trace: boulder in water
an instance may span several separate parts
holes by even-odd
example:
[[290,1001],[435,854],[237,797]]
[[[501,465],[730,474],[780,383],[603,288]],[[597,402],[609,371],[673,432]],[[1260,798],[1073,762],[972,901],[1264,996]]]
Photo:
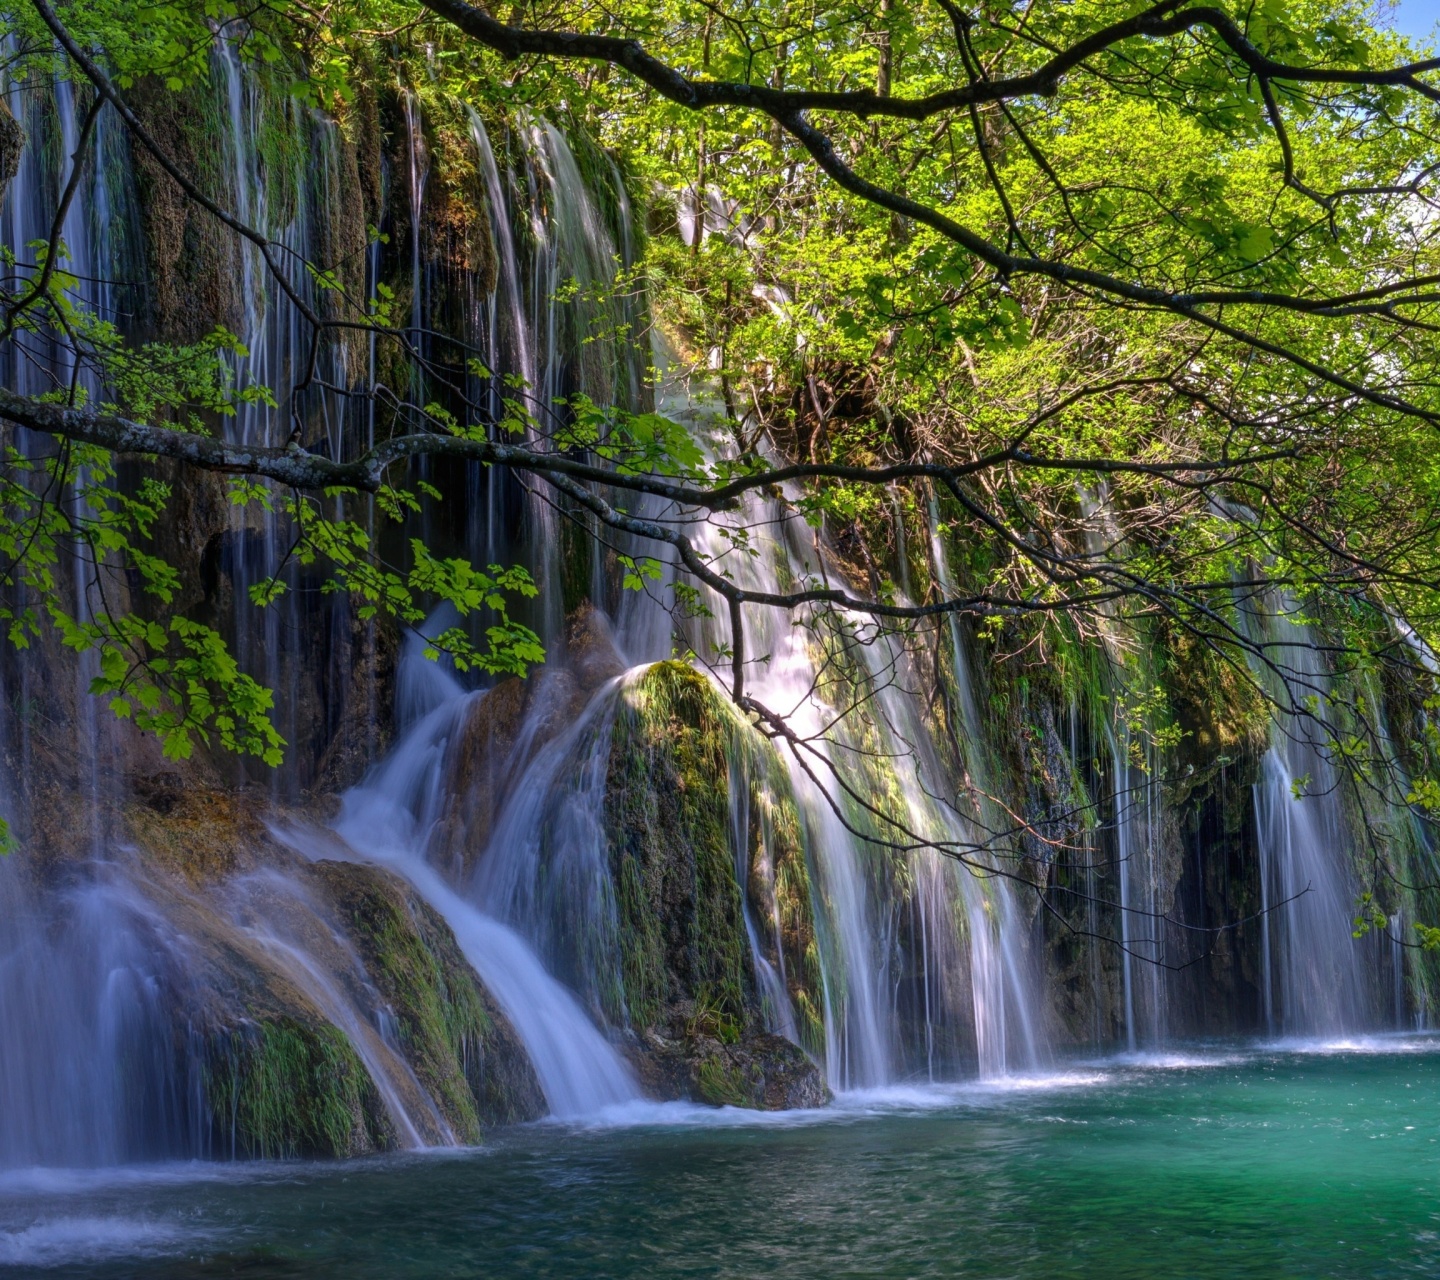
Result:
[[681,1016],[663,1032],[652,1028],[641,1035],[630,1056],[643,1088],[649,1096],[665,1099],[679,1099],[759,1110],[817,1109],[833,1100],[820,1068],[798,1045],[780,1036],[752,1026],[736,1038],[692,1015],[688,1020]]

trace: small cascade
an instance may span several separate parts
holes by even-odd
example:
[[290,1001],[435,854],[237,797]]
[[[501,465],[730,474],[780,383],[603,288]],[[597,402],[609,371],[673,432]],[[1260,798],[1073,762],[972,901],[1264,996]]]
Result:
[[324,910],[296,880],[276,870],[264,870],[236,880],[229,888],[232,911],[245,936],[308,997],[331,1024],[344,1032],[380,1095],[402,1148],[417,1149],[434,1145],[454,1145],[457,1139],[407,1064],[395,1040],[392,1015],[365,974],[365,967],[349,942],[325,924]]
[[1164,1039],[1165,1014],[1164,966],[1166,958],[1164,933],[1165,915],[1161,906],[1156,861],[1161,837],[1156,778],[1157,768],[1153,756],[1142,769],[1133,759],[1134,740],[1128,725],[1106,726],[1112,778],[1114,857],[1118,895],[1123,1009],[1127,1050],[1134,1052],[1142,1042],[1161,1043]]
[[[1100,731],[1108,761],[1109,843],[1106,879],[1120,945],[1120,1014],[1127,1051],[1164,1042],[1167,1030],[1165,966],[1167,959],[1165,932],[1168,914],[1162,901],[1161,850],[1163,812],[1158,780],[1160,761],[1152,743],[1143,740],[1148,734],[1148,716],[1136,727],[1129,722],[1125,703],[1132,694],[1143,694],[1153,681],[1144,640],[1124,620],[1108,613],[1100,638],[1106,660],[1105,693],[1111,708]],[[1094,490],[1076,489],[1083,518],[1087,554],[1098,563],[1109,559],[1124,538],[1116,519],[1108,486],[1103,480]]]
[[[908,653],[862,619],[845,619],[834,632],[766,610],[747,612],[749,652],[765,657],[748,672],[749,689],[760,701],[783,714],[808,749],[804,762],[786,756],[824,908],[820,921],[826,1015],[826,1070],[834,1089],[874,1088],[915,1071],[939,1079],[976,1070],[990,1078],[1035,1066],[1039,1051],[1020,932],[1007,881],[999,874],[982,879],[931,848],[891,855],[883,850],[898,830],[910,829],[931,840],[974,847],[982,843],[968,818],[934,798],[949,792],[916,696]],[[713,524],[694,531],[706,553],[748,591],[780,591],[776,566],[783,565],[790,581],[817,579],[827,573],[826,552],[790,510],[775,502],[744,511],[758,554],[738,557]],[[677,390],[662,388],[661,409],[707,436],[717,411]],[[724,651],[731,638],[724,618],[706,625],[694,646],[703,655]],[[827,775],[833,769],[858,796],[882,797],[898,828],[854,801]],[[854,688],[870,694],[864,720],[835,714]],[[968,727],[977,744],[982,740],[973,707]],[[968,1040],[973,1066],[964,1064]]]
[[[50,239],[63,191],[74,181],[75,193],[59,224],[55,267],[72,279],[65,293],[78,314],[110,326],[122,320],[119,281],[124,275],[123,240],[131,210],[126,203],[128,171],[123,156],[123,138],[111,107],[101,106],[81,147],[91,103],[85,91],[58,70],[28,81],[6,78],[6,103],[30,140],[0,203],[0,244],[13,255],[6,286],[19,294],[42,278],[36,245]],[[0,379],[6,387],[25,394],[70,395],[80,404],[96,402],[102,392],[92,360],[85,355],[86,341],[105,342],[99,331],[73,344],[44,326],[37,331],[19,330],[0,352]],[[77,786],[85,799],[86,840],[92,854],[100,850],[104,834],[102,776],[115,748],[114,726],[88,692],[99,671],[97,655],[85,653],[76,660],[68,701],[76,726],[73,754]],[[68,606],[78,622],[90,622],[101,605],[94,554],[82,537],[76,537],[68,563],[69,575],[56,586],[68,594]],[[81,466],[70,473],[63,501],[76,529],[95,523],[89,470]],[[43,457],[53,451],[50,440],[33,441],[21,430],[15,442],[22,451]],[[30,664],[21,664],[20,695],[26,705],[32,701]],[[0,42],[8,55],[16,52],[13,33]]]
[[[1003,1078],[1014,1066],[1033,1071],[1041,1056],[1028,963],[1017,923],[1012,885],[998,876],[985,882],[968,875],[965,884],[978,1060],[981,1078]],[[969,652],[958,616],[947,614],[953,682],[964,732],[964,765],[974,792],[979,825],[967,833],[974,838],[1003,829],[1004,823],[993,800],[995,792],[987,754],[987,738],[975,697]],[[931,561],[938,585],[948,598],[956,594],[945,543],[940,534],[938,512],[932,500],[930,511]],[[952,817],[958,825],[961,816],[957,811]]]
[[[88,151],[80,160],[80,187],[60,227],[66,259],[61,265],[76,277],[75,301],[105,322],[114,323],[116,316],[111,282],[115,256],[110,241],[112,219],[104,160],[106,136],[114,112],[104,108],[96,117]],[[100,673],[98,654],[86,653],[77,662],[75,698],[82,785],[86,791],[91,854],[100,853],[103,836],[101,809],[101,759],[114,726],[102,723],[96,700],[88,694],[92,682]],[[62,191],[73,177],[81,135],[81,121],[74,83],[59,77],[53,82],[63,164],[58,183]],[[104,611],[91,549],[82,538],[76,538],[71,560],[74,618],[82,624],[94,620],[97,606]],[[84,401],[97,401],[102,390],[93,371],[61,347],[62,358],[54,372],[60,386],[72,385]],[[87,500],[90,473],[82,466],[74,472],[69,501],[74,527],[81,528],[95,519]]]
[[[222,198],[241,220],[271,239],[270,263],[251,241],[235,239],[235,297],[243,353],[232,358],[237,388],[266,388],[270,396],[242,398],[222,427],[236,443],[279,447],[293,438],[304,443],[316,422],[325,431],[326,447],[339,456],[343,411],[329,403],[328,394],[312,389],[299,394],[296,384],[308,374],[309,329],[302,312],[274,276],[272,266],[285,273],[285,285],[314,307],[314,289],[303,265],[316,259],[314,192],[305,164],[297,158],[289,171],[276,171],[261,154],[260,141],[267,129],[290,131],[304,148],[324,153],[335,126],[304,114],[274,120],[281,108],[267,98],[253,68],[243,60],[235,37],[217,36],[212,55],[212,75],[224,129],[220,152]],[[232,580],[234,653],[241,666],[276,693],[276,727],[291,744],[300,737],[298,669],[294,657],[304,630],[293,565],[287,565],[287,549],[293,537],[280,501],[235,508],[222,568]],[[315,372],[326,385],[348,386],[342,343],[322,342]],[[285,572],[290,589],[264,608],[257,608],[250,593],[277,572]],[[271,788],[286,787],[284,772],[274,774]]]
[[[542,957],[547,967],[580,996],[597,1019],[624,1026],[625,1017],[619,961],[618,924],[609,864],[604,808],[612,726],[623,676],[599,689],[573,724],[538,750],[513,783],[470,887],[474,901],[488,914],[514,928]],[[529,714],[511,758],[523,761],[546,709],[542,706]],[[545,689],[536,692],[543,705]]]
[[169,971],[183,963],[183,950],[153,908],[118,879],[106,877],[67,892],[60,901],[44,899],[23,883],[24,869],[12,863],[0,867],[0,899],[5,929],[0,948],[0,1095],[6,1102],[5,1124],[0,1127],[0,1167],[44,1165],[84,1167],[205,1153],[198,1083],[179,1066],[172,1051],[170,1010],[166,1006]]
[[[445,757],[451,739],[462,727],[475,697],[452,682],[447,692],[438,679],[423,682],[436,699],[395,748],[386,762],[365,783],[345,795],[335,829],[357,852],[399,873],[446,919],[463,952],[515,1028],[531,1060],[553,1115],[562,1118],[584,1117],[640,1096],[627,1068],[573,994],[548,973],[529,943],[518,933],[446,883],[426,859],[430,833],[444,810]],[[423,655],[423,644],[413,638],[401,663],[436,670]]]

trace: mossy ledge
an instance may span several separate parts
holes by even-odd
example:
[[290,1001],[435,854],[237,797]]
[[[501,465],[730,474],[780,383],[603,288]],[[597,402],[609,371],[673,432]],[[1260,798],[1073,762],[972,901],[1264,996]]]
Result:
[[394,1131],[371,1079],[343,1033],[328,1024],[311,1024],[291,1016],[281,1016],[212,1035],[205,1046],[203,1074],[205,1091],[220,1152],[235,1158],[349,1157],[387,1149],[395,1145]]

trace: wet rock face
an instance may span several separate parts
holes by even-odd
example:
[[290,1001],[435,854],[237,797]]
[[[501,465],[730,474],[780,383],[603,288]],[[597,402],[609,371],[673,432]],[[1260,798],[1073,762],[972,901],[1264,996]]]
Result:
[[[798,841],[776,838],[784,823],[770,822],[769,857],[760,857],[750,775],[756,762],[745,757],[744,727],[730,720],[709,680],[682,663],[661,663],[651,667],[627,695],[612,734],[606,817],[619,918],[621,967],[629,1023],[637,1034],[631,1055],[643,1085],[653,1096],[768,1109],[822,1105],[830,1099],[819,1068],[801,1047],[771,1032],[745,924],[746,898],[756,919],[780,921],[778,937],[765,941],[789,955],[790,1001],[803,1036],[811,997],[804,953],[813,939],[812,902]],[[737,867],[747,880],[743,897]]]

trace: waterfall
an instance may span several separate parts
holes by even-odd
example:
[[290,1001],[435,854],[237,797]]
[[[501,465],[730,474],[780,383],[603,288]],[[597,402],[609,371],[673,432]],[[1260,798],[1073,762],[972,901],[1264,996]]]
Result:
[[[1023,879],[1054,868],[998,846],[1014,791],[968,623],[946,614],[932,655],[863,615],[784,612],[747,603],[748,691],[784,717],[802,746],[778,749],[726,710],[722,849],[733,869],[745,1036],[773,1045],[759,1027],[814,1052],[834,1090],[870,1090],[907,1080],[1002,1079],[1040,1068],[1054,1033],[1040,929]],[[527,563],[541,591],[532,620],[553,657],[525,690],[465,686],[412,635],[395,662],[394,744],[313,792],[352,782],[326,835],[285,827],[292,850],[387,868],[438,913],[525,1048],[553,1116],[579,1119],[636,1099],[648,1032],[626,1004],[610,772],[651,664],[688,651],[696,667],[723,675],[729,617],[674,621],[664,606],[681,575],[670,551],[617,533],[585,547],[530,477],[473,466],[463,478],[469,509],[421,517],[437,549],[485,563]],[[0,1165],[223,1154],[203,1077],[211,1044],[236,1028],[183,1023],[200,917],[259,973],[279,979],[352,1048],[402,1148],[455,1143],[460,1123],[398,1032],[384,976],[295,858],[261,869],[242,859],[184,882],[115,835],[142,805],[121,803],[127,775],[147,783],[159,757],[121,758],[119,735],[88,693],[93,658],[64,668],[63,692],[43,687],[58,667],[6,650],[0,716],[7,815],[58,752],[30,702],[45,693],[65,707],[86,849],[62,867],[0,862]],[[409,303],[396,322],[428,362],[409,388],[420,402],[481,352],[457,374],[498,436],[506,398],[526,401],[531,444],[547,444],[576,394],[634,413],[651,407],[690,426],[714,460],[733,450],[723,412],[705,387],[689,388],[660,343],[649,388],[645,305],[622,272],[636,265],[638,228],[619,165],[580,133],[519,111],[501,127],[468,110],[468,136],[496,270],[462,280],[463,304],[447,311],[447,290],[463,269],[442,262],[430,219],[449,182],[442,121],[427,121],[420,94],[400,90],[385,108],[396,135],[381,216],[410,234],[366,246],[363,279],[373,300],[386,278]],[[1252,795],[1262,919],[1236,971],[1258,962],[1265,1025],[1273,1034],[1334,1035],[1364,1028],[1392,998],[1396,1025],[1407,1021],[1407,979],[1421,1019],[1426,993],[1398,940],[1373,978],[1349,932],[1357,885],[1336,771],[1310,718],[1280,716]],[[1070,762],[1094,755],[1098,803],[1114,821],[1085,868],[1089,930],[1116,929],[1124,1042],[1131,1051],[1163,1039],[1181,1019],[1167,1003],[1163,906],[1172,899],[1159,755],[1124,714],[1078,729],[1095,711],[1070,693]],[[312,303],[322,296],[300,265],[319,253],[328,202],[342,199],[340,127],[294,102],[280,108],[234,39],[216,37],[204,107],[214,117],[214,196],[271,239],[292,287]],[[392,425],[337,393],[388,376],[384,356],[328,339],[319,356],[324,390],[295,395],[308,343],[302,317],[253,244],[234,242],[224,304],[244,350],[231,357],[238,386],[269,386],[279,407],[249,398],[219,428],[235,443],[312,447],[351,457]],[[252,504],[203,529],[220,547],[203,603],[231,627],[240,668],[276,690],[276,726],[295,744],[342,672],[349,604],[295,590],[257,614],[249,592],[285,560],[286,517]],[[702,521],[653,497],[606,496],[631,513],[685,527],[712,564],[748,593],[779,592],[840,574],[835,547],[799,517],[793,492],[757,496],[742,511]],[[119,267],[141,222],[125,191],[129,148],[107,106],[63,231],[76,300],[102,319],[129,317]],[[86,95],[65,79],[4,87],[31,137],[0,209],[4,245],[16,250],[45,235],[78,138]],[[483,836],[447,863],[459,743],[478,715],[510,695],[518,711]],[[5,386],[36,394],[70,377],[93,399],[103,390],[50,333],[33,333],[0,351]],[[1282,617],[1250,622],[1294,699],[1325,695],[1328,678],[1311,632]],[[782,926],[776,861],[807,875],[803,967]],[[1118,617],[1104,620],[1115,700],[1146,671]],[[749,245],[738,211],[707,190],[680,219]],[[260,806],[279,828],[311,779],[277,771]],[[656,555],[663,569],[643,593],[618,590],[614,555]],[[930,506],[929,553],[935,587],[958,595],[937,507]],[[78,547],[63,597],[81,619],[98,612]],[[591,680],[573,633],[586,610],[606,669]],[[1085,957],[1097,1029],[1112,1000],[1094,947]],[[377,740],[389,727],[371,682],[364,703]],[[278,162],[261,143],[276,128],[298,146]],[[897,501],[902,600],[913,594]],[[1111,541],[1103,497],[1085,502]],[[10,287],[35,275],[21,252]],[[178,785],[212,785],[198,764]],[[387,642],[382,625],[367,623],[374,653]],[[462,479],[434,470],[449,499]],[[66,499],[83,511],[83,473]],[[932,676],[947,719],[929,709]],[[331,665],[304,688],[310,660]],[[965,865],[931,845],[968,851]]]
[[[1269,1033],[1302,1036],[1333,1035],[1363,1030],[1372,1023],[1372,1002],[1361,965],[1362,951],[1350,932],[1358,888],[1350,862],[1351,841],[1339,797],[1340,779],[1325,750],[1324,727],[1308,717],[1279,711],[1254,795],[1262,911],[1262,1004]],[[1262,672],[1281,704],[1326,706],[1329,684],[1315,636],[1292,602],[1280,599],[1272,611],[1246,610],[1244,615],[1269,668]]]
[[[272,239],[271,259],[285,275],[285,282],[313,307],[313,289],[301,264],[314,261],[310,181],[298,162],[289,172],[271,170],[262,159],[259,140],[266,129],[294,129],[310,147],[316,144],[306,117],[276,121],[252,70],[243,61],[235,38],[220,36],[216,39],[210,63],[225,129],[220,153],[222,194],[239,219]],[[242,668],[276,692],[276,727],[288,743],[297,742],[299,690],[294,656],[303,628],[293,565],[283,569],[290,532],[280,501],[234,509],[223,567],[232,580],[234,653]],[[310,423],[303,411],[317,400],[316,392],[295,396],[309,342],[304,316],[273,275],[257,245],[237,237],[234,247],[239,275],[235,287],[242,352],[232,358],[237,388],[267,388],[271,399],[243,398],[223,428],[235,443],[282,447],[294,434],[302,444]],[[283,570],[287,588],[279,599],[257,609],[250,592]],[[327,363],[336,359],[328,342],[323,346],[320,372],[330,383],[345,386],[344,371]],[[275,773],[270,780],[277,797],[286,784],[284,773]],[[323,395],[317,401],[323,418],[328,410]],[[322,134],[334,127],[325,121],[315,131]]]
[[[623,1025],[618,929],[603,812],[613,723],[623,678],[615,678],[599,690],[569,727],[541,748],[516,777],[479,862],[472,891],[477,905],[521,934],[570,988],[580,993],[594,1015]],[[511,757],[519,764],[528,752],[527,730],[531,735],[546,709],[532,710]]]
[[1153,750],[1146,750],[1144,768],[1132,759],[1135,744],[1129,725],[1112,725],[1105,727],[1112,777],[1114,852],[1118,889],[1123,1009],[1127,1049],[1134,1053],[1142,1038],[1151,1043],[1163,1042],[1165,1024],[1165,915],[1160,900],[1160,884],[1156,863],[1161,836],[1157,781],[1158,763]]
[[[915,692],[909,656],[900,644],[860,619],[843,618],[833,634],[768,609],[747,611],[747,647],[756,656],[746,681],[754,697],[781,713],[809,751],[805,757],[786,756],[822,898],[822,968],[826,1009],[826,1069],[832,1088],[875,1088],[918,1069],[935,1079],[963,1071],[961,1041],[973,1037],[973,1069],[990,1078],[1035,1066],[1039,1046],[1019,924],[1004,877],[980,878],[930,848],[896,855],[883,849],[897,830],[845,797],[837,776],[861,795],[894,796],[888,803],[901,827],[969,848],[983,844],[971,822],[934,798],[948,793]],[[715,524],[697,526],[693,533],[705,553],[746,591],[779,592],[781,567],[790,582],[824,577],[827,552],[791,510],[774,501],[752,503],[739,518],[751,528],[755,555],[737,554]],[[713,436],[718,408],[674,384],[662,390],[660,408],[705,437]],[[694,646],[703,657],[726,650],[731,642],[727,619],[717,618],[703,626]],[[836,712],[852,684],[871,693],[865,722]],[[910,888],[898,894],[887,883],[891,859]],[[973,706],[968,727],[978,744],[982,736]]]
[[0,867],[0,905],[5,927],[0,949],[0,1097],[5,1101],[5,1123],[0,1126],[0,1168],[33,1164],[91,1166],[204,1153],[193,1081],[177,1063],[171,1047],[171,1018],[166,1003],[171,968],[184,962],[171,931],[151,907],[118,877],[106,876],[55,897],[42,897],[23,883],[24,870],[13,863]]

